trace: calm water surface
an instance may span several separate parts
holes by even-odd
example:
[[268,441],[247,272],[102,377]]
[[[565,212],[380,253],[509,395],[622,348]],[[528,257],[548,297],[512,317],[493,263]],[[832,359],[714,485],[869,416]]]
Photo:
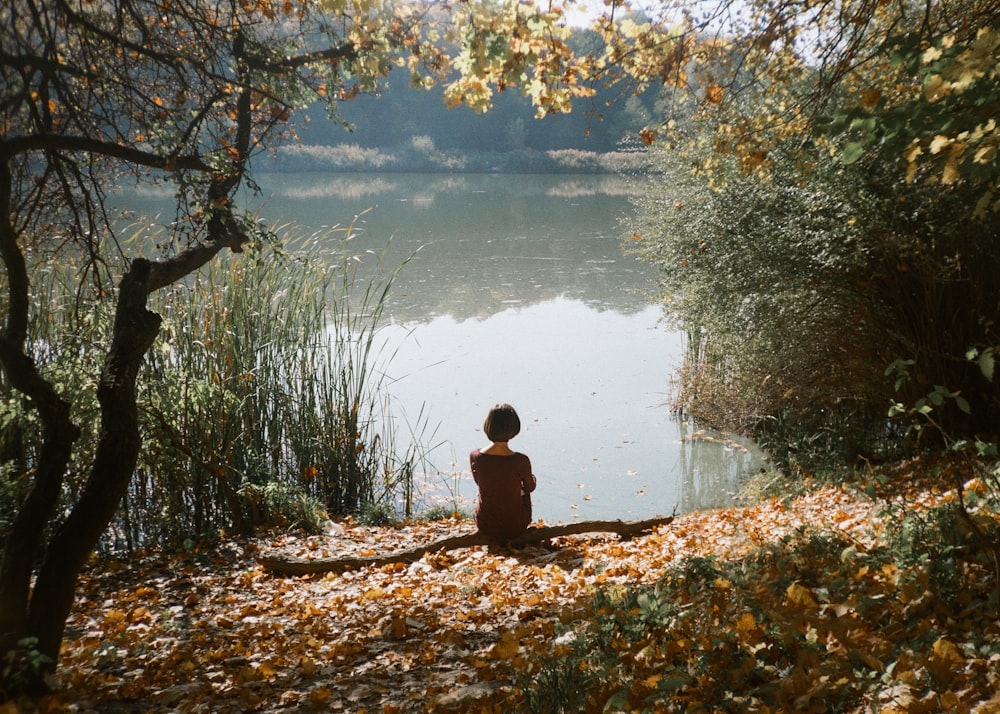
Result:
[[358,253],[384,253],[383,263],[390,267],[410,258],[392,285],[382,335],[395,354],[387,369],[401,433],[413,426],[434,446],[420,477],[423,506],[457,500],[469,506],[477,493],[468,468],[468,451],[488,444],[480,428],[490,406],[503,400],[514,404],[522,419],[522,431],[511,446],[530,455],[540,485],[533,498],[536,518],[551,522],[588,518],[641,518],[727,504],[743,477],[761,467],[761,455],[748,446],[675,418],[667,407],[671,373],[682,357],[682,338],[662,324],[653,269],[624,252],[622,219],[629,213],[628,183],[618,177],[481,175],[477,176],[300,174],[263,177],[260,216],[275,226],[289,221],[315,229],[353,225]]

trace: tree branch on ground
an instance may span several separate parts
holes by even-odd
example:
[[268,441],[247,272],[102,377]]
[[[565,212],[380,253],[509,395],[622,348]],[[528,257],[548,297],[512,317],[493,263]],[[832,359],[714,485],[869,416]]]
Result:
[[275,552],[266,553],[258,560],[266,571],[281,575],[308,575],[342,571],[373,566],[378,567],[391,564],[416,562],[427,554],[483,545],[492,546],[506,545],[515,546],[537,545],[554,538],[589,533],[615,533],[623,539],[628,539],[662,526],[668,525],[674,520],[673,516],[636,521],[584,521],[570,524],[529,528],[525,533],[505,543],[478,531],[472,533],[446,538],[413,548],[384,555],[308,559]]

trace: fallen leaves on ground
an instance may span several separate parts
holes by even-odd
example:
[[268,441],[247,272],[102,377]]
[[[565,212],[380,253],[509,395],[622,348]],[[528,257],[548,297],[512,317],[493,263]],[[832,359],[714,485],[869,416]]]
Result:
[[[715,575],[658,621],[655,601],[640,594],[631,605],[649,628],[638,643],[616,634],[621,677],[595,685],[588,706],[609,711],[640,710],[654,696],[673,697],[679,711],[712,710],[719,702],[700,700],[727,667],[734,688],[744,681],[772,678],[775,699],[801,711],[1000,712],[992,694],[998,679],[1000,630],[992,610],[972,593],[962,608],[947,612],[926,596],[927,585],[885,567],[863,566],[863,555],[883,541],[881,501],[872,501],[856,486],[825,486],[794,499],[774,498],[754,505],[686,514],[650,535],[627,541],[599,535],[561,539],[551,547],[498,552],[479,547],[429,555],[416,563],[302,578],[268,576],[254,560],[262,547],[319,557],[392,551],[473,530],[468,520],[417,522],[397,528],[364,527],[348,521],[335,537],[280,535],[261,542],[228,542],[208,552],[98,564],[81,580],[60,663],[61,691],[37,704],[43,710],[177,712],[298,711],[351,712],[509,712],[526,710],[522,685],[546,663],[569,657],[573,638],[586,636],[597,618],[615,617],[615,594],[661,583],[684,562],[734,563],[769,548],[774,582],[740,583]],[[777,591],[775,587],[806,551],[790,550],[784,563],[780,545],[805,531],[826,533],[843,544],[829,575],[848,582],[825,583],[823,561],[794,565],[800,575]],[[949,495],[925,488],[897,497],[906,508],[930,507]],[[733,689],[732,705],[745,711],[778,711]],[[871,677],[863,702],[850,696],[858,674]],[[924,622],[926,649],[914,648],[914,629]],[[780,632],[786,641],[767,640],[766,633]]]

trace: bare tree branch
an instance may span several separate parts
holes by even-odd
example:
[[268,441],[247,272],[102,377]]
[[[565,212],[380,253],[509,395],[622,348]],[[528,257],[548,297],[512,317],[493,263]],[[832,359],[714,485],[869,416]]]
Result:
[[20,154],[36,151],[59,151],[94,154],[117,159],[137,165],[170,171],[184,169],[209,172],[211,168],[199,155],[165,156],[135,148],[97,139],[68,135],[39,133],[25,136],[15,136],[0,141],[0,157],[10,157]]

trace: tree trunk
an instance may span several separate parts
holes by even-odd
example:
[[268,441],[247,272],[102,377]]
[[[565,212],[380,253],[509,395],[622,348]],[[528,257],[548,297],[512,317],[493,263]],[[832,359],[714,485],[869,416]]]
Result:
[[69,418],[69,405],[64,403],[65,411],[55,425],[43,421],[44,434],[38,464],[29,493],[20,506],[13,522],[0,564],[0,655],[13,649],[22,638],[34,636],[28,623],[29,604],[31,600],[31,579],[36,559],[41,550],[46,526],[56,507],[78,429]]
[[158,334],[161,318],[146,308],[150,263],[143,259],[136,259],[122,279],[111,343],[98,388],[98,397],[101,407],[101,430],[92,470],[78,501],[51,541],[33,590],[28,617],[29,634],[38,638],[38,650],[56,663],[66,621],[73,603],[76,580],[84,563],[113,517],[126,491],[137,462],[140,446],[136,397],[136,378],[143,359]]
[[19,640],[29,635],[28,612],[33,568],[42,543],[46,526],[57,505],[73,444],[79,435],[79,428],[72,422],[69,405],[41,375],[35,362],[25,351],[30,307],[28,273],[24,256],[18,244],[17,232],[11,221],[12,178],[7,164],[0,162],[0,252],[6,276],[6,318],[0,337],[0,361],[10,385],[27,396],[38,414],[42,430],[42,446],[30,488],[13,521],[0,563],[0,655],[15,648]]
[[[429,553],[481,545],[501,545],[497,540],[477,531],[469,534],[447,538],[408,550],[380,556],[348,556],[337,558],[304,559],[274,552],[264,554],[259,561],[266,570],[279,575],[306,575],[341,571],[371,566],[379,566],[396,563],[412,563]],[[638,521],[585,521],[563,525],[530,528],[522,535],[509,541],[510,545],[515,546],[541,543],[556,537],[595,532],[608,532],[615,533],[624,538],[629,538],[674,521],[672,516]]]

